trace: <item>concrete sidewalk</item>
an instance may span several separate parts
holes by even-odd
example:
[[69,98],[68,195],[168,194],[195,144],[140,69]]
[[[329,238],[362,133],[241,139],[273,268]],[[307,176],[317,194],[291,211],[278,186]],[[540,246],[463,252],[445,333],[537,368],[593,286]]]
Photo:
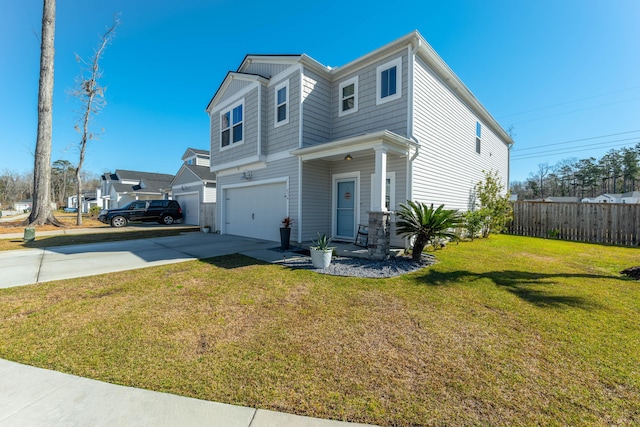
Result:
[[273,242],[237,236],[189,232],[175,236],[123,241],[7,251],[0,251],[0,288],[4,288],[108,273],[225,255],[240,253],[268,262],[282,260],[283,254],[268,249],[280,246],[277,242]]
[[306,417],[201,400],[163,393],[115,385],[57,372],[24,365],[0,359],[0,425],[16,426],[135,426],[172,427],[176,426],[265,427],[287,426],[314,427],[332,427],[365,425]]

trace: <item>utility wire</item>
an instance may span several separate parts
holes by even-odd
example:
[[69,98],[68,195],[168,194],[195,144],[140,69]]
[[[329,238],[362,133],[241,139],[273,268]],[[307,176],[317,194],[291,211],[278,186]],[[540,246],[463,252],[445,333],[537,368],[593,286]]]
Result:
[[640,99],[640,98],[633,98],[631,99],[605,104],[579,109],[569,111],[550,115],[546,116],[529,119],[518,121],[513,123],[514,125],[517,124],[525,123],[533,121],[542,120],[549,118],[566,115],[584,111],[596,109],[613,105],[634,101]]
[[610,134],[597,136],[585,138],[566,141],[548,144],[536,146],[537,147],[521,148],[515,148],[511,151],[518,152],[537,149],[550,146],[554,146],[586,141],[614,136],[617,136],[632,133],[640,132],[640,129],[634,130]]
[[[593,145],[600,145],[598,144],[592,144],[581,147],[569,148],[555,150],[539,153],[530,153],[530,154],[518,157],[513,157],[509,160],[516,161],[535,158],[545,157],[551,154],[564,154],[575,153],[585,151],[584,147],[589,147]],[[628,146],[628,143],[619,143],[602,147],[600,148],[611,148]],[[619,140],[617,141],[622,141],[635,140],[635,138],[631,138],[627,139]],[[608,143],[617,142],[615,141],[608,141]]]
[[606,93],[587,97],[574,100],[537,108],[520,112],[504,115],[496,118],[500,119],[517,115],[525,114],[539,111],[565,105],[596,98],[612,94],[629,91],[640,88],[640,84],[629,88],[621,89]]

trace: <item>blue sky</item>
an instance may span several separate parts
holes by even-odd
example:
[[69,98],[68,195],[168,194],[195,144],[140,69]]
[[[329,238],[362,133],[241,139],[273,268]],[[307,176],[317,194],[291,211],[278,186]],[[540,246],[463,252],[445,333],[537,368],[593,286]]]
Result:
[[[565,158],[601,157],[607,150],[640,143],[640,4],[637,0],[588,0],[396,1],[282,2],[206,0],[64,0],[57,3],[53,145],[52,158],[77,162],[78,135],[74,129],[80,107],[68,93],[80,71],[74,54],[89,57],[115,13],[120,13],[121,24],[101,63],[104,73],[102,83],[107,86],[105,109],[95,119],[92,130],[102,135],[90,144],[84,169],[97,173],[121,168],[176,174],[186,147],[209,149],[209,122],[204,109],[229,70],[235,70],[247,53],[305,53],[324,64],[337,67],[417,29],[504,128],[514,126],[516,144],[512,153],[511,180],[523,180],[543,162],[552,165]],[[36,137],[39,52],[42,0],[0,0],[0,170],[31,171]]]

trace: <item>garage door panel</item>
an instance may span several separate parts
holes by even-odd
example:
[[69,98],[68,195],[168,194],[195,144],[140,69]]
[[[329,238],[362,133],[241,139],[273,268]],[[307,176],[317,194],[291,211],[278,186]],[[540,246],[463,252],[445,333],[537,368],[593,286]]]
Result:
[[194,225],[199,225],[199,209],[200,211],[199,194],[187,194],[185,195],[176,195],[175,199],[176,199],[182,208],[183,218],[182,222],[185,224]]
[[286,183],[276,183],[229,189],[225,190],[225,213],[226,233],[275,241],[279,241],[279,230],[281,221],[287,214]]

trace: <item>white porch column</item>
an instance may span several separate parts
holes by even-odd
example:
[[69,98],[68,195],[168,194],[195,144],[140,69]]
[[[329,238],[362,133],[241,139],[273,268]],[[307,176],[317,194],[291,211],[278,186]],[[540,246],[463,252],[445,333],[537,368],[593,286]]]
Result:
[[387,148],[375,148],[375,168],[372,192],[372,199],[373,203],[371,207],[371,211],[376,212],[382,212],[386,211],[385,201],[386,197],[386,180],[387,158]]

